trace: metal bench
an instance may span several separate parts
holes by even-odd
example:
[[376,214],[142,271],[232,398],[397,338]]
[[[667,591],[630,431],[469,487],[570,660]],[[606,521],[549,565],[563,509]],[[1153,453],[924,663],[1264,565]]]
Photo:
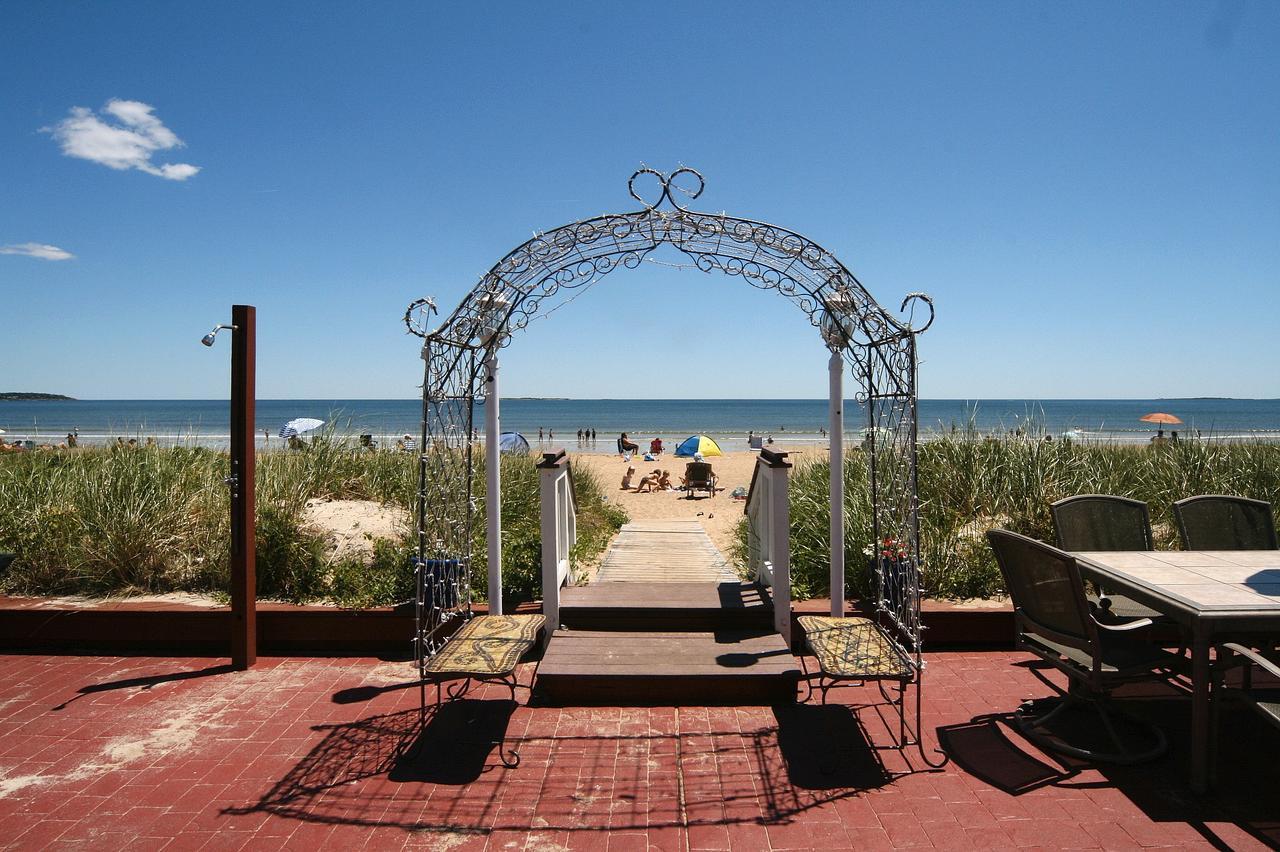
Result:
[[[511,690],[511,700],[515,703],[517,686],[516,669],[523,657],[537,645],[545,620],[542,614],[523,615],[483,615],[470,618],[429,658],[421,664],[421,682],[424,693],[428,682],[436,683],[436,705],[438,709],[445,697],[451,700],[465,696],[473,682],[493,682],[505,684]],[[505,766],[513,768],[519,765],[519,754],[512,748],[509,756],[505,749],[505,733],[498,743],[500,759]],[[448,687],[444,685],[449,681],[463,681]],[[425,711],[425,693],[421,703]]]
[[[919,676],[916,663],[880,624],[868,618],[816,616],[806,615],[796,619],[804,632],[806,646],[816,659],[819,668],[817,689],[821,692],[823,705],[827,700],[828,689],[840,682],[876,682],[884,699],[894,706],[899,719],[898,749],[914,744],[920,747],[921,754],[927,762],[920,737],[919,698],[918,692]],[[907,728],[905,698],[908,686],[913,682],[917,684],[915,729],[910,732]],[[805,659],[800,657],[809,691],[804,700],[809,701],[815,689]],[[897,682],[896,696],[886,692],[885,681]]]

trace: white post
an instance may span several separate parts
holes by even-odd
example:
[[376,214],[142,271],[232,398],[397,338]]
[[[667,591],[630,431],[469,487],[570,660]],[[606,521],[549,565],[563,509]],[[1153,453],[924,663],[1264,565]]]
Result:
[[502,595],[502,552],[500,442],[500,397],[498,375],[499,367],[496,349],[486,358],[487,384],[485,411],[486,491],[487,546],[489,602],[489,613],[497,615],[503,614]]
[[844,518],[843,440],[844,428],[843,405],[843,358],[841,351],[834,351],[829,362],[829,401],[830,511],[830,582],[831,616],[842,617],[844,613],[845,541]]
[[[562,541],[562,526],[564,522],[559,497],[562,477],[567,476],[563,454],[545,453],[543,462],[539,463],[540,495],[541,565],[543,612],[546,620],[544,631],[548,638],[560,627],[559,612],[560,589],[564,578],[561,571],[562,560],[561,551],[567,552],[568,548]],[[571,503],[563,511],[572,511]]]
[[790,554],[789,496],[788,479],[790,465],[779,457],[776,464],[771,464],[769,472],[770,528],[772,571],[772,596],[774,608],[775,628],[789,646],[791,642],[790,614],[791,615],[789,558]]

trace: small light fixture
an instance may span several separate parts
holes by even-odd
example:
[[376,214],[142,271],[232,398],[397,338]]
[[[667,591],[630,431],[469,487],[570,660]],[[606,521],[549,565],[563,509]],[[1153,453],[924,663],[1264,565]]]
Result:
[[218,331],[225,329],[236,330],[234,325],[219,324],[201,339],[201,343],[207,347],[213,347]]
[[844,348],[852,338],[855,329],[851,314],[854,306],[854,301],[845,290],[841,289],[834,292],[826,298],[821,317],[821,334],[828,346]]

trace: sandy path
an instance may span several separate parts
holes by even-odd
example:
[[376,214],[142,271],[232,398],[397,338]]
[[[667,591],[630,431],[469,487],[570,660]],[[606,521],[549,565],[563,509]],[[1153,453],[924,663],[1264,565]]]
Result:
[[[695,520],[703,526],[716,546],[726,558],[732,559],[736,527],[744,515],[745,502],[729,496],[736,487],[749,488],[757,452],[727,452],[723,456],[709,458],[722,489],[713,499],[701,493],[697,499],[686,499],[684,492],[646,492],[622,491],[619,486],[628,466],[618,455],[572,454],[572,462],[575,467],[590,469],[597,475],[609,500],[623,507],[632,521],[663,519],[682,520]],[[672,480],[678,483],[688,459],[678,458],[668,453],[656,462],[631,461],[636,468],[636,479],[657,467],[670,471]],[[791,454],[790,461],[812,458],[818,451],[808,448]]]

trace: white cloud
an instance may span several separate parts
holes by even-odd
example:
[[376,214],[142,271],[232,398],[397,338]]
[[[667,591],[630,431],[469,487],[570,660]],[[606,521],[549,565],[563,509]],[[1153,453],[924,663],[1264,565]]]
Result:
[[73,259],[74,255],[56,246],[30,242],[26,243],[0,246],[0,255],[19,255],[54,261]]
[[42,129],[54,135],[65,155],[88,160],[119,170],[135,169],[170,180],[185,180],[200,171],[200,167],[189,164],[154,164],[151,158],[156,152],[181,147],[185,144],[156,117],[152,106],[138,101],[111,99],[98,114],[87,108],[73,106],[69,116],[52,127]]

